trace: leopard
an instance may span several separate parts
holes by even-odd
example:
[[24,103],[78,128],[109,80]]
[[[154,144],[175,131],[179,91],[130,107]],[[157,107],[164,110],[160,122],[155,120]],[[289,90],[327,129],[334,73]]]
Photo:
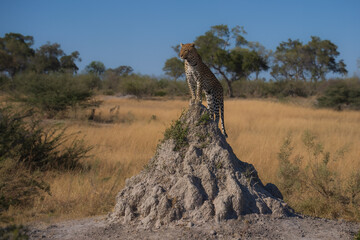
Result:
[[191,95],[190,105],[197,104],[202,105],[202,92],[204,91],[206,99],[207,105],[207,109],[209,110],[211,118],[214,119],[215,114],[215,121],[218,127],[221,112],[221,127],[223,135],[227,138],[228,136],[225,130],[224,117],[224,97],[223,88],[221,84],[209,67],[204,63],[195,46],[195,43],[191,43],[183,44],[181,42],[180,57],[183,61],[184,59],[184,64],[186,79]]

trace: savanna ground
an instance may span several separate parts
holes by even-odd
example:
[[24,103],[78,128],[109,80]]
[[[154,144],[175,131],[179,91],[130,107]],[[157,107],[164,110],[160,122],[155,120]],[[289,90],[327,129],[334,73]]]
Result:
[[[304,174],[325,160],[320,155],[327,156],[325,179],[317,179],[309,185],[316,185],[318,181],[326,181],[310,191],[300,191],[301,185],[298,189],[299,194],[292,188],[288,195],[284,194],[285,200],[298,211],[315,216],[359,221],[359,206],[353,198],[358,196],[350,194],[348,202],[341,204],[342,200],[325,194],[336,188],[340,196],[345,196],[348,191],[358,191],[356,183],[351,182],[357,175],[360,168],[360,112],[352,111],[337,111],[312,108],[309,100],[298,100],[293,103],[281,103],[274,101],[234,99],[225,101],[225,126],[229,136],[228,141],[240,160],[251,163],[255,166],[263,183],[273,183],[283,185],[287,191],[288,184],[279,182],[280,154],[287,146],[288,161],[295,164],[288,166],[303,169]],[[100,97],[103,101],[99,108],[95,109],[93,120],[88,120],[92,110],[79,110],[71,112],[65,120],[50,120],[67,126],[67,133],[77,133],[77,138],[83,138],[85,143],[93,146],[90,157],[84,163],[92,167],[79,171],[70,171],[63,173],[47,172],[46,180],[50,185],[51,195],[45,193],[37,198],[32,206],[24,209],[10,207],[3,215],[11,218],[13,223],[22,224],[37,221],[50,222],[105,214],[112,210],[115,203],[115,196],[123,188],[126,179],[138,173],[153,155],[157,145],[165,130],[181,113],[188,105],[188,100],[142,100],[111,97]],[[306,142],[312,141],[318,150],[311,148]],[[327,187],[324,195],[317,187]],[[310,178],[316,176],[313,170],[311,174],[305,176]],[[331,189],[334,181],[339,182]],[[329,171],[331,176],[326,176]]]

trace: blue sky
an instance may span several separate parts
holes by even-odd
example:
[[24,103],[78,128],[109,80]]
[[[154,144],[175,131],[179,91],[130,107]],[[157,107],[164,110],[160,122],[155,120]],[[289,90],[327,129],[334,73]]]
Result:
[[0,37],[9,32],[15,32],[35,37],[35,49],[48,41],[59,43],[64,51],[68,54],[75,50],[79,51],[82,59],[78,66],[82,69],[93,60],[102,61],[108,69],[123,65],[130,65],[139,73],[159,76],[163,74],[162,68],[166,59],[175,56],[174,50],[170,47],[180,43],[192,42],[198,36],[209,30],[212,25],[227,24],[230,28],[236,25],[244,26],[247,32],[246,39],[250,41],[257,41],[269,49],[275,50],[279,43],[288,39],[299,39],[305,43],[309,41],[312,35],[318,36],[322,39],[328,39],[337,45],[340,56],[345,61],[350,76],[360,72],[357,68],[357,60],[360,56],[360,0],[306,0],[300,1],[290,0],[286,1],[282,0],[225,1],[197,0],[168,1],[144,0],[114,1],[108,0],[100,1],[64,0],[60,1],[38,0],[31,1],[25,0],[0,0]]

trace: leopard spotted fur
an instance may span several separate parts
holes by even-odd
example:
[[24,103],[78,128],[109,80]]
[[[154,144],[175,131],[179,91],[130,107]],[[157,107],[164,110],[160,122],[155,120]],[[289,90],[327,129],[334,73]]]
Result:
[[215,114],[215,120],[217,124],[219,123],[220,113],[221,111],[221,123],[222,131],[225,137],[227,137],[224,124],[224,102],[223,87],[215,76],[208,67],[204,64],[193,43],[187,44],[181,44],[180,57],[185,61],[185,67],[186,79],[192,96],[190,104],[201,104],[202,100],[202,89],[205,93],[206,99],[208,107],[207,107],[210,112],[212,119]]

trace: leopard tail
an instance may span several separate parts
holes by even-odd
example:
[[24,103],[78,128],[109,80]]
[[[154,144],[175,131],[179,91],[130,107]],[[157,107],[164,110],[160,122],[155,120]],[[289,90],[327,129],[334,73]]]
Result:
[[223,135],[227,138],[228,136],[225,130],[224,119],[224,103],[222,103],[220,109],[221,107],[221,124]]

